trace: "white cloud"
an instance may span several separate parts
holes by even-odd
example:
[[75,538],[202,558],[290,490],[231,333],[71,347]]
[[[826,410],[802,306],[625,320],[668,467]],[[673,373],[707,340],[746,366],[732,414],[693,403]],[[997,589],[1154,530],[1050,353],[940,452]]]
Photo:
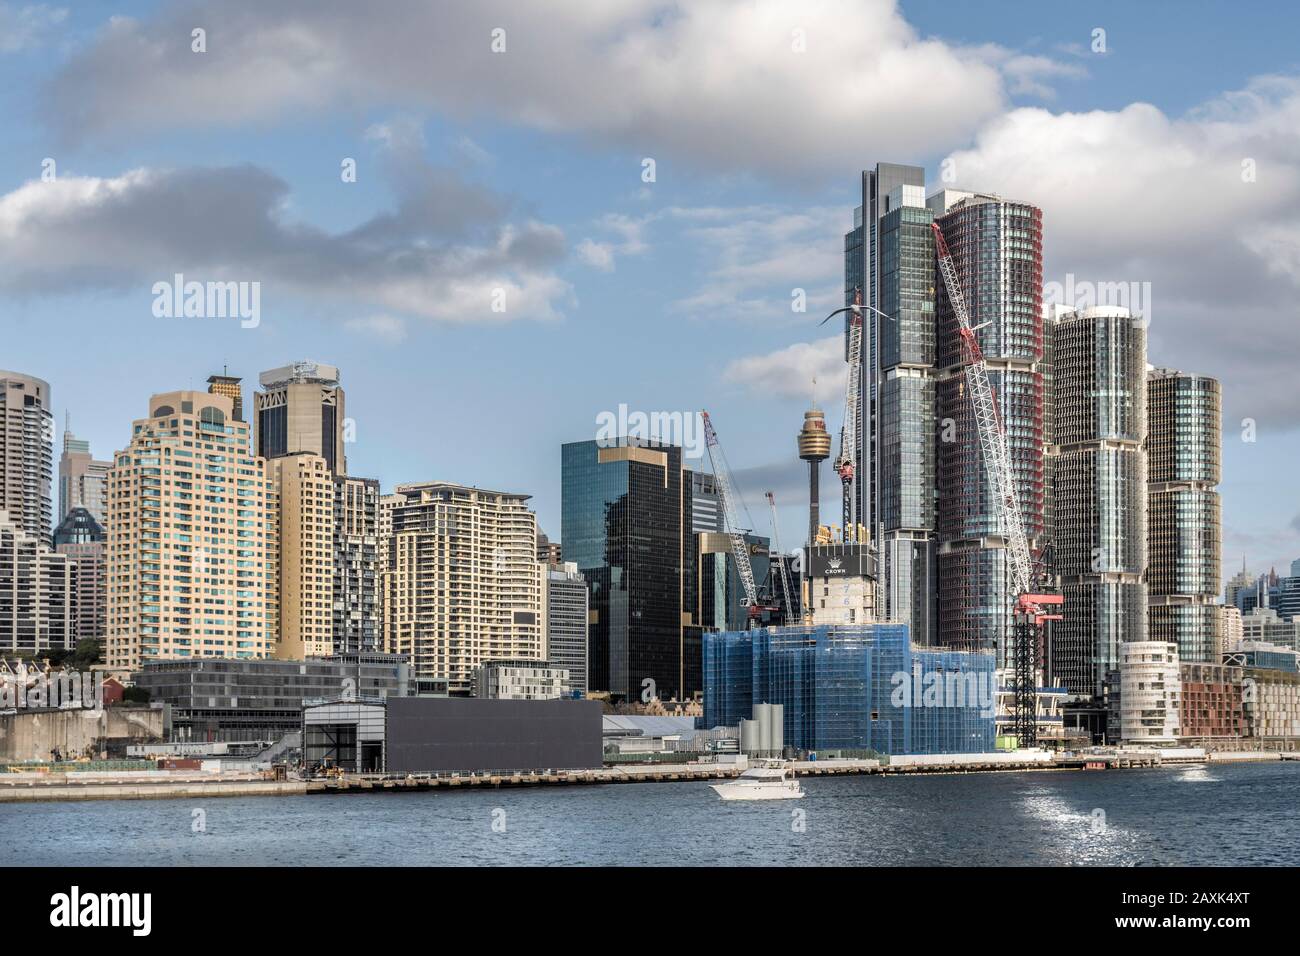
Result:
[[844,341],[842,335],[835,335],[808,343],[797,343],[769,353],[740,358],[729,363],[722,374],[725,381],[741,386],[754,394],[806,400],[813,398],[827,407],[839,408],[843,400],[847,368],[844,358]]
[[372,338],[392,344],[397,344],[405,340],[407,333],[405,320],[389,315],[382,314],[352,319],[345,322],[345,328],[367,337]]
[[[1064,74],[1041,57],[1019,57],[997,48],[963,46],[917,35],[892,0],[814,0],[794,5],[775,0],[700,0],[696,2],[573,0],[536,5],[494,0],[452,5],[399,0],[386,5],[384,18],[352,0],[266,4],[258,0],[220,0],[162,13],[146,21],[119,18],[65,68],[52,87],[53,115],[69,135],[124,135],[165,126],[241,124],[317,110],[405,107],[460,115],[483,112],[533,129],[590,136],[660,158],[679,157],[702,166],[773,173],[836,173],[875,155],[924,155],[966,139],[1007,104],[1008,84],[1040,90],[1045,79]],[[189,52],[190,28],[196,22],[218,23],[202,56]],[[506,29],[506,52],[491,52],[491,30]]]

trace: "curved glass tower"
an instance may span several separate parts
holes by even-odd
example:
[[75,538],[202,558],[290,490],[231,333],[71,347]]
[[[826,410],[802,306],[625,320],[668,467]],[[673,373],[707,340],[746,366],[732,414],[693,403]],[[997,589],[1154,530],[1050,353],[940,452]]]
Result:
[[1142,319],[1119,307],[1096,307],[1064,314],[1054,331],[1053,368],[1055,461],[1053,469],[1056,565],[1064,597],[1063,620],[1054,626],[1053,655],[1055,674],[1072,694],[1099,697],[1106,674],[1118,667],[1120,643],[1147,640],[1147,595],[1143,575],[1147,561],[1146,458],[1143,444],[1146,432],[1146,330]]
[[1149,624],[1151,639],[1178,644],[1181,661],[1218,663],[1221,643],[1220,612],[1216,606],[1221,570],[1220,498],[1216,489],[1221,474],[1221,391],[1219,382],[1211,377],[1168,369],[1153,369],[1147,376],[1149,482],[1148,486]]

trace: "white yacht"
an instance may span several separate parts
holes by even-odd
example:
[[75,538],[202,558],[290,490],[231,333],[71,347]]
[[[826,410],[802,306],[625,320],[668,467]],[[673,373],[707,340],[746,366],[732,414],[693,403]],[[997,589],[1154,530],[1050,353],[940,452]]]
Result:
[[724,800],[759,800],[796,799],[806,796],[798,780],[791,773],[787,765],[780,761],[765,761],[747,770],[738,777],[723,783],[712,784],[711,788]]

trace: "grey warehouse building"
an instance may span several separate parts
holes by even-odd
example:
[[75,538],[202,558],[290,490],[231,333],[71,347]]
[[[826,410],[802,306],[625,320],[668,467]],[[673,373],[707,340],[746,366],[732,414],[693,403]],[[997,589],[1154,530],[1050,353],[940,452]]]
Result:
[[502,771],[599,769],[602,765],[602,706],[598,701],[391,697],[386,700],[338,700],[307,704],[303,712],[304,764],[309,768],[331,766],[354,772],[383,772],[394,774],[459,773]]

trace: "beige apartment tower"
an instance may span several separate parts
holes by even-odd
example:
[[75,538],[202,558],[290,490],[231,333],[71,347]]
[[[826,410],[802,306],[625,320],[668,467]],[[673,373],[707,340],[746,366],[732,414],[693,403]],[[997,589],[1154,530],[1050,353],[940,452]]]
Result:
[[132,671],[148,658],[265,658],[273,653],[278,599],[275,489],[262,460],[250,455],[248,424],[234,420],[231,398],[198,391],[176,391],[152,396],[147,417],[134,421],[131,443],[115,455],[108,481],[108,612],[107,661],[111,668]]
[[324,656],[334,653],[333,616],[333,588],[335,544],[334,479],[323,457],[306,453],[298,453],[265,461],[267,475],[274,484],[278,511],[277,535],[280,548],[278,567],[279,634],[274,649],[275,658],[300,661],[309,656]]
[[493,660],[546,660],[546,567],[537,560],[536,516],[526,506],[529,496],[436,482],[398,486],[394,496],[385,496],[383,523],[386,531],[383,582],[383,619],[385,651],[409,655],[418,676],[447,678],[452,693],[470,693],[473,674],[481,662]]
[[256,453],[267,460],[304,452],[323,457],[331,473],[346,474],[345,439],[345,394],[339,383],[339,369],[307,360],[261,373],[258,380],[262,389],[255,394],[256,436]]

